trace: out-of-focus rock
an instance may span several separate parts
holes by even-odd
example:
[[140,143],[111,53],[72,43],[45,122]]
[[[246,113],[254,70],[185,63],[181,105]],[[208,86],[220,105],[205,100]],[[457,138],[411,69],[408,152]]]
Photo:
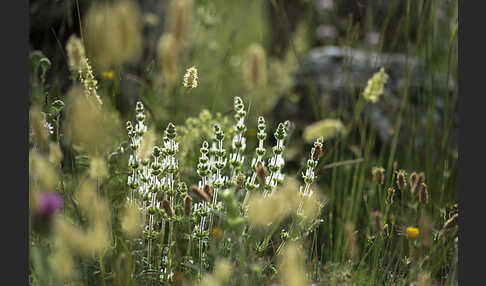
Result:
[[[357,99],[361,97],[369,79],[383,66],[389,76],[384,92],[377,103],[366,102],[361,118],[369,117],[369,125],[376,129],[379,139],[387,144],[391,142],[394,132],[393,128],[396,122],[405,92],[407,96],[407,104],[404,115],[422,117],[419,121],[423,126],[418,126],[415,143],[421,145],[424,141],[424,135],[420,132],[431,117],[437,127],[442,126],[442,115],[446,94],[456,92],[456,83],[451,76],[447,84],[446,75],[434,73],[418,59],[408,57],[404,54],[393,54],[379,53],[345,47],[328,46],[313,49],[301,62],[301,67],[295,76],[297,99],[292,100],[285,98],[278,103],[275,109],[275,119],[293,118],[299,130],[307,125],[322,118],[339,117],[345,124],[353,120]],[[428,115],[426,107],[430,104],[434,105],[433,113]],[[408,134],[399,134],[400,141]]]

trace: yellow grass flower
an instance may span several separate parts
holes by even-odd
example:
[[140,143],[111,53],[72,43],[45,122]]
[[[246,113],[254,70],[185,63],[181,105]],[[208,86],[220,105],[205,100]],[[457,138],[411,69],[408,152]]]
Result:
[[104,79],[111,80],[114,78],[114,72],[110,70],[111,71],[106,71],[102,73],[102,76]]
[[414,227],[408,227],[406,230],[407,238],[411,240],[416,240],[418,237],[420,233],[418,228]]
[[216,241],[220,241],[222,239],[223,235],[223,231],[222,229],[217,227],[213,227],[211,233],[213,237],[214,237]]

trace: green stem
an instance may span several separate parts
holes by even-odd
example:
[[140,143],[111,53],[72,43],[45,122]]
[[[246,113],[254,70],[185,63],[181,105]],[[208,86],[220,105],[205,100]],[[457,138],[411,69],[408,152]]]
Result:
[[103,264],[103,260],[104,252],[103,253],[99,255],[99,260],[101,276],[101,283],[102,285],[106,285],[105,278],[104,280],[105,273]]

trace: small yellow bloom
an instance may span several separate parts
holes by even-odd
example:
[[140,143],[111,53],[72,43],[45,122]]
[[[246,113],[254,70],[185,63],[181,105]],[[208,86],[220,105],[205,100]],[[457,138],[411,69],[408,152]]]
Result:
[[414,227],[408,227],[406,230],[406,232],[408,239],[413,240],[417,239],[420,233],[418,228]]
[[255,128],[249,128],[246,134],[249,137],[256,137],[257,131]]
[[212,236],[217,240],[215,241],[219,241],[221,240],[223,235],[223,231],[219,228],[217,227],[213,227],[212,230]]
[[105,71],[107,72],[103,72],[102,75],[104,79],[111,80],[114,78],[114,72],[112,71]]

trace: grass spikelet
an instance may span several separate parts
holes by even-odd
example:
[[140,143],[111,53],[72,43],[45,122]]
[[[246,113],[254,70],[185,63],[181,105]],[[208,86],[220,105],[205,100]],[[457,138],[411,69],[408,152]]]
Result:
[[419,191],[420,189],[421,184],[425,182],[425,175],[423,172],[419,173],[415,172],[411,172],[413,173],[410,176],[410,188],[412,195],[415,195],[418,189]]
[[185,45],[188,39],[192,23],[193,4],[193,0],[179,0],[175,1],[171,1],[170,9],[169,14],[170,16],[168,26],[168,30],[174,37],[178,44]]
[[90,163],[89,174],[91,178],[95,179],[99,178],[100,179],[104,178],[108,176],[108,169],[106,163],[104,159],[100,157],[93,157]]
[[57,183],[59,179],[57,174],[54,169],[54,166],[43,156],[37,152],[31,151],[29,154],[29,175],[30,179],[34,182],[38,182],[38,186],[45,191],[54,191]]
[[[297,210],[299,206],[299,201],[300,197],[299,192],[299,183],[297,179],[293,177],[288,177],[284,179],[282,184],[278,189],[274,196],[277,201],[281,204],[285,213],[281,213],[283,215],[288,212]],[[309,210],[312,214],[313,207],[309,203]]]
[[197,87],[198,85],[198,73],[197,69],[193,66],[186,70],[186,72],[184,75],[183,82],[183,86],[189,90]]
[[66,50],[68,58],[68,65],[71,71],[76,73],[82,70],[84,66],[84,63],[86,59],[86,54],[84,46],[80,39],[75,35],[71,35],[67,42],[66,46]]
[[372,177],[375,182],[381,185],[385,184],[384,183],[385,173],[385,169],[382,167],[373,167],[372,172]]
[[191,216],[192,212],[192,206],[193,200],[191,196],[190,195],[186,195],[184,199],[184,214],[187,216]]
[[163,209],[164,209],[164,210],[168,217],[172,217],[174,214],[173,210],[170,206],[170,205],[169,201],[165,200],[163,200],[161,204]]
[[282,254],[279,260],[280,266],[279,273],[280,281],[281,285],[286,286],[294,286],[309,285],[306,275],[306,272],[304,266],[304,257],[299,246],[295,243],[288,243],[283,250]]
[[309,196],[303,196],[302,201],[303,199],[302,214],[307,221],[313,221],[318,218],[321,212],[321,209],[323,205],[321,201],[322,201],[319,197],[318,193],[314,192]]
[[125,63],[132,63],[139,59],[142,49],[142,23],[140,9],[135,1],[125,0],[117,1],[112,4],[104,3],[95,3],[91,6],[86,15],[83,22],[85,27],[86,45],[88,54],[93,61],[94,66],[98,72],[105,71],[121,65]]
[[284,204],[282,204],[280,198],[276,196],[271,196],[265,197],[259,193],[252,193],[249,200],[248,205],[248,217],[250,224],[257,226],[263,227],[267,227],[271,224],[279,219],[283,218],[286,213],[286,209]]
[[73,258],[69,251],[65,249],[60,249],[55,252],[50,256],[48,261],[50,266],[53,270],[59,280],[63,281],[67,281],[73,278],[75,273],[74,268],[74,263]]
[[256,42],[248,47],[247,53],[246,60],[245,64],[243,65],[245,78],[247,86],[250,90],[254,89],[265,84],[267,80],[266,65],[266,61],[265,52],[261,45]]
[[383,230],[384,224],[383,219],[383,215],[382,213],[378,211],[374,211],[371,216],[371,224],[375,233],[381,233]]
[[359,251],[356,238],[357,232],[355,229],[354,225],[350,222],[346,222],[344,226],[345,233],[346,247],[347,255],[349,259],[355,262],[358,257]]
[[226,283],[228,282],[233,271],[233,268],[230,262],[226,259],[222,259],[218,261],[215,263],[214,276],[220,283]]
[[406,177],[407,175],[405,171],[403,170],[398,170],[396,176],[396,183],[398,187],[398,189],[402,191],[405,190],[407,184],[406,181]]
[[159,68],[162,72],[163,79],[172,85],[179,79],[179,59],[177,43],[175,37],[171,34],[164,34],[159,38],[157,45],[157,63]]
[[444,230],[452,228],[458,225],[458,216],[460,216],[456,213],[449,219],[445,222],[443,228]]
[[416,283],[412,284],[414,285],[419,286],[433,286],[430,273],[426,272],[420,272],[417,279]]
[[306,143],[312,143],[317,139],[321,137],[325,141],[345,132],[344,126],[341,120],[337,119],[325,119],[313,123],[309,125],[304,129],[303,134],[303,138]]
[[212,286],[227,285],[228,282],[231,275],[233,271],[233,268],[230,262],[226,259],[220,259],[220,260],[216,262],[213,273],[211,274],[206,274],[202,279],[200,283],[193,284],[195,285]]
[[368,101],[374,103],[378,101],[380,96],[384,93],[384,87],[388,79],[388,74],[385,73],[385,69],[383,67],[369,79],[366,87],[363,93],[363,97]]
[[192,185],[191,187],[191,191],[195,193],[200,199],[207,202],[210,201],[210,198],[207,193],[200,189],[195,185]]
[[94,154],[100,154],[109,150],[114,150],[116,141],[120,138],[121,122],[118,113],[108,104],[104,105],[102,109],[97,108],[96,103],[83,96],[83,91],[78,87],[74,87],[69,91],[66,106],[66,119],[64,131],[67,141],[71,144],[78,150],[82,150]]
[[425,183],[421,183],[419,189],[420,187],[419,194],[419,202],[423,204],[428,204],[429,198],[428,200],[428,196],[427,185]]
[[148,129],[144,134],[141,140],[140,146],[137,150],[137,154],[140,158],[142,160],[146,160],[152,153],[156,140],[155,132],[151,129]]
[[132,204],[126,204],[124,212],[121,221],[121,228],[128,238],[132,239],[138,237],[142,232],[142,226],[144,225],[143,218],[139,210],[139,206],[136,204],[130,205]]
[[49,130],[46,123],[45,116],[42,112],[40,106],[32,106],[29,111],[29,116],[30,130],[33,136],[36,143],[41,146],[46,146],[49,139]]
[[111,213],[105,200],[102,199],[97,193],[97,183],[93,180],[87,180],[82,182],[77,194],[77,198],[79,202],[79,207],[82,212],[88,217],[93,224],[100,223],[104,223],[110,221],[110,213]]
[[142,19],[140,8],[136,1],[129,0],[116,1],[113,7],[113,16],[117,22],[119,31],[119,40],[122,57],[121,62],[134,63],[140,58],[142,51],[142,43],[143,45],[142,32],[143,28]]
[[207,196],[210,200],[211,200],[213,196],[213,192],[212,188],[208,185],[206,185],[208,184],[204,185],[202,190]]
[[59,144],[52,142],[50,143],[49,144],[49,153],[48,158],[49,162],[53,164],[55,166],[61,163],[63,156],[63,154],[59,145]]

